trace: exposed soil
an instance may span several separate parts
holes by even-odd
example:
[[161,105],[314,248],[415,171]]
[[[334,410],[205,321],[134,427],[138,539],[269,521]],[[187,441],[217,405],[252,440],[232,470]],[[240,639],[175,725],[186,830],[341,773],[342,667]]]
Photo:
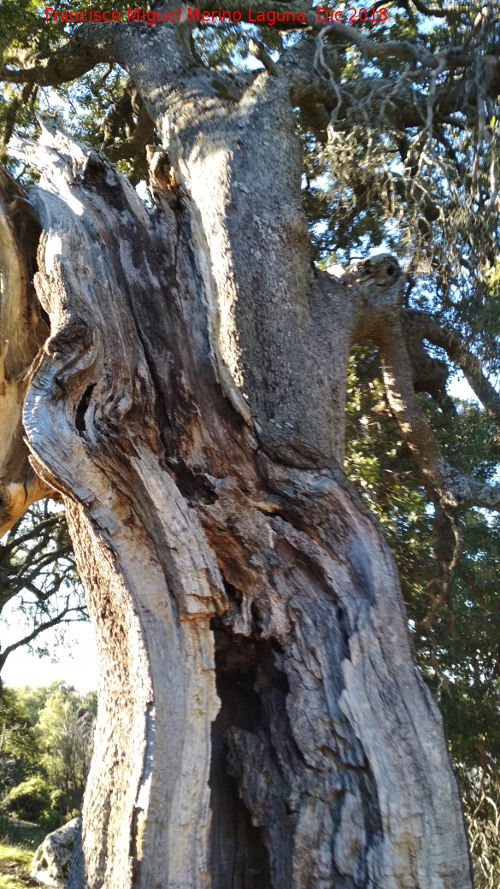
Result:
[[5,861],[0,861],[0,875],[8,875],[16,878],[19,883],[27,887],[40,887],[41,884],[37,881],[32,879],[26,875],[24,868],[19,863],[12,863]]

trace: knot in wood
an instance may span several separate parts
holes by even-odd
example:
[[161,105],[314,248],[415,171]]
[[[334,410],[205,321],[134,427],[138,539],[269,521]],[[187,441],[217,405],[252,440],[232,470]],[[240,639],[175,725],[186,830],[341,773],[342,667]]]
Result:
[[356,294],[358,305],[358,313],[355,338],[366,338],[374,342],[389,331],[397,322],[402,304],[406,277],[397,260],[390,254],[380,254],[380,255],[358,262],[350,266],[348,270],[349,281]]
[[78,315],[73,315],[61,329],[47,340],[45,347],[47,354],[54,356],[58,354],[65,355],[85,350],[93,343],[93,331],[89,323],[82,317]]
[[174,167],[167,152],[152,145],[146,145],[146,154],[149,166],[149,187],[152,194],[165,194],[168,200],[171,205],[177,203],[179,188],[180,184],[177,179]]
[[390,254],[380,254],[380,255],[360,261],[351,265],[348,270],[352,282],[369,301],[374,303],[401,304],[404,284],[406,277],[395,258]]

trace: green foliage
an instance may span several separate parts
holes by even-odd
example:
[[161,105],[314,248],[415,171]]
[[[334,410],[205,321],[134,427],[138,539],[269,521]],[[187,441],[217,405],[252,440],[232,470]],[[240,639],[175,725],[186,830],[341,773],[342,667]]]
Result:
[[497,257],[496,262],[486,269],[485,275],[488,287],[489,298],[484,303],[477,311],[474,321],[475,328],[478,330],[484,330],[488,331],[491,337],[500,337],[500,257]]
[[39,775],[34,775],[11,789],[5,798],[2,802],[1,807],[4,814],[14,815],[23,820],[36,821],[41,815],[50,805],[50,787],[46,779]]
[[33,721],[26,706],[14,689],[2,688],[0,695],[0,798],[4,797],[10,789],[20,782],[36,768],[39,753],[37,736],[33,726]]
[[3,707],[3,733],[7,766],[13,758],[18,770],[4,768],[5,773],[0,809],[6,815],[37,822],[49,831],[57,827],[79,810],[91,758],[93,729],[96,710],[96,695],[92,692],[82,696],[64,682],[59,681],[45,687],[16,689],[4,688],[0,702]]
[[[348,380],[346,471],[367,504],[383,525],[397,564],[419,666],[441,709],[449,741],[450,751],[460,782],[473,854],[476,889],[497,889],[500,872],[500,777],[497,764],[500,760],[500,731],[497,724],[500,705],[500,598],[498,590],[498,566],[500,562],[500,516],[473,509],[460,517],[463,550],[456,567],[450,594],[440,601],[438,593],[439,570],[437,560],[442,543],[440,518],[425,489],[420,485],[398,428],[387,406],[377,353],[369,346],[358,346],[351,355]],[[473,403],[459,403],[457,414],[439,410],[430,398],[424,397],[421,403],[439,439],[441,448],[454,465],[483,479],[492,479],[498,464],[498,443],[491,419]]]
[[62,818],[59,812],[52,808],[43,811],[39,817],[37,822],[40,827],[44,829],[47,834],[50,833],[60,827],[62,823]]
[[36,739],[29,710],[23,701],[14,689],[2,688],[0,696],[0,751],[1,755],[21,756],[30,761],[36,758]]
[[47,698],[38,718],[38,728],[41,736],[43,753],[40,760],[53,790],[51,797],[51,807],[65,815],[70,813],[80,805],[90,764],[94,718],[96,707],[95,695],[88,695],[84,698],[76,694],[73,689],[60,684]]

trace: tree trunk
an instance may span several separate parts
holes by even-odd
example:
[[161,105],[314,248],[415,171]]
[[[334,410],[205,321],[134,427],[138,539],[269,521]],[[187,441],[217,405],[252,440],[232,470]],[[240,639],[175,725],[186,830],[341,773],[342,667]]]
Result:
[[[261,74],[233,102],[217,97],[201,77],[186,74],[179,46],[155,52],[158,31],[149,35],[151,62],[135,53],[131,35],[123,57],[163,135],[167,151],[151,151],[152,210],[101,155],[47,127],[40,144],[14,147],[42,171],[40,186],[28,194],[42,226],[35,290],[52,326],[25,399],[24,424],[39,477],[64,493],[78,563],[98,641],[102,670],[94,756],[82,817],[82,849],[75,859],[68,889],[385,889],[471,889],[470,866],[456,782],[450,766],[440,716],[416,669],[394,564],[381,532],[341,473],[346,362],[358,312],[355,288],[311,270],[300,198],[300,166],[291,110],[282,80]],[[177,65],[177,82],[161,67]]]

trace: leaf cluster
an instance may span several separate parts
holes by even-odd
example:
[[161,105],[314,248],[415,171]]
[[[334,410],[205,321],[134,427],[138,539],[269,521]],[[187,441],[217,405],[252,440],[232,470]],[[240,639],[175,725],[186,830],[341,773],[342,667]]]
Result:
[[81,695],[62,680],[50,685],[33,689],[27,687],[19,689],[3,688],[0,698],[0,726],[2,741],[0,753],[0,809],[11,816],[56,826],[79,809],[90,764],[96,707],[96,693]]

